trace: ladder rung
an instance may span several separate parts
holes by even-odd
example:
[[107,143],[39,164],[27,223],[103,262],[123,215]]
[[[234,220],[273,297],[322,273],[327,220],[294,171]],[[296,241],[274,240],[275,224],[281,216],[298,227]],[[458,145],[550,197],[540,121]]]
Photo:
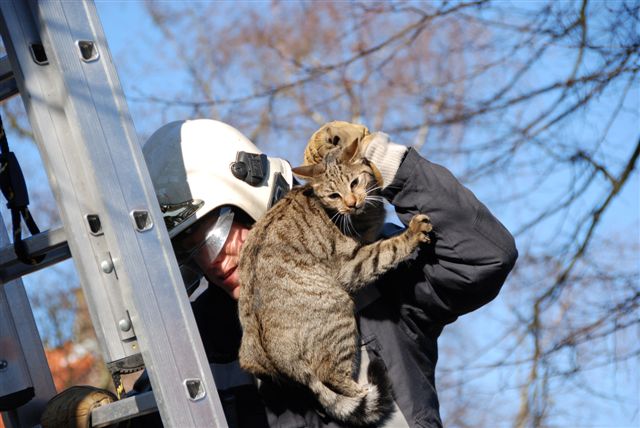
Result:
[[91,414],[92,427],[101,427],[151,413],[158,410],[156,402],[152,391],[133,396],[101,406],[93,410]]
[[5,57],[0,58],[0,103],[9,98],[15,95],[19,92],[8,57],[4,56]]
[[45,231],[33,236],[27,237],[23,241],[30,256],[36,256],[45,255],[44,260],[36,265],[25,264],[18,260],[14,250],[13,245],[6,246],[0,249],[0,283],[5,283],[25,275],[39,270],[69,258],[70,254],[65,233],[63,228]]

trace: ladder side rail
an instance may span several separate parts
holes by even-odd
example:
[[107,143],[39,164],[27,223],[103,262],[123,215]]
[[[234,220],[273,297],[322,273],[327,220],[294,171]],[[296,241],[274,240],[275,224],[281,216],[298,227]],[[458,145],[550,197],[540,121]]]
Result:
[[[33,15],[26,2],[2,1],[0,5],[0,29],[8,56],[11,62],[14,76],[27,112],[34,136],[52,188],[66,233],[76,237],[89,236],[84,215],[88,209],[86,200],[93,193],[87,183],[86,173],[79,164],[74,170],[67,167],[82,161],[74,157],[73,148],[64,149],[71,141],[68,119],[63,107],[64,84],[52,65],[39,65],[35,63],[30,52],[30,45],[42,43],[33,19]],[[122,304],[117,288],[96,264],[96,254],[106,255],[103,240],[97,239],[78,239],[68,240],[68,245],[80,278],[94,328],[105,361],[118,361],[134,353],[131,344],[123,342],[118,331],[117,320],[123,316],[125,310],[119,308]],[[84,193],[84,201],[77,197]]]

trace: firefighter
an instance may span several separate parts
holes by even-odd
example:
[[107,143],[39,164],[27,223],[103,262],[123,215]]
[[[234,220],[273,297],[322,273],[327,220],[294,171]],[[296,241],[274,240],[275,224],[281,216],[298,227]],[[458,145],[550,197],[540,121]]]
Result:
[[[194,293],[194,311],[229,424],[242,427],[276,426],[281,427],[337,427],[336,423],[328,419],[309,397],[296,389],[262,380],[257,395],[256,382],[237,365],[237,353],[241,336],[236,304],[240,289],[236,270],[239,252],[250,227],[292,184],[291,172],[287,162],[265,156],[234,128],[217,121],[202,119],[172,123],[159,129],[144,145],[143,150],[183,271],[203,273],[207,291]],[[406,225],[415,213],[427,213],[434,226],[434,244],[380,279],[356,297],[357,317],[361,336],[362,366],[373,358],[382,360],[387,369],[393,387],[396,410],[386,425],[392,427],[441,427],[434,374],[437,357],[437,339],[445,325],[489,302],[496,296],[518,257],[513,237],[485,206],[446,169],[423,158],[414,150],[392,142],[385,133],[376,133],[362,152],[379,170],[383,186],[383,195],[395,208],[400,220]],[[309,144],[316,144],[326,138],[335,144],[337,135],[349,138],[369,131],[360,126],[341,122],[331,122],[315,133]],[[402,228],[388,224],[384,234],[398,233]]]
[[[143,146],[143,151],[192,304],[199,330],[229,425],[234,428],[288,427],[340,427],[330,420],[304,391],[265,380],[258,382],[239,367],[237,357],[241,336],[236,303],[240,290],[236,271],[240,249],[252,224],[292,186],[291,168],[286,161],[265,156],[246,137],[229,125],[214,120],[201,119],[168,123],[154,133]],[[381,360],[388,373],[393,390],[395,410],[385,427],[442,427],[435,383],[435,368],[438,356],[437,340],[444,327],[464,314],[477,309],[495,298],[516,261],[517,253],[513,237],[485,206],[446,169],[425,159],[414,150],[395,143],[384,133],[377,133],[363,150],[364,155],[375,165],[383,186],[383,196],[393,205],[400,220],[405,226],[416,212],[428,214],[434,227],[433,244],[417,252],[412,259],[380,278],[355,297],[361,349],[360,364],[362,370],[373,359]],[[317,131],[309,144],[322,143],[325,136],[333,144],[337,134],[350,138],[350,129],[362,134],[362,127],[333,122]],[[131,426],[161,426],[156,413],[131,421]],[[133,394],[150,390],[148,378],[144,373],[134,386]],[[400,226],[388,224],[382,234],[389,236],[402,230]]]

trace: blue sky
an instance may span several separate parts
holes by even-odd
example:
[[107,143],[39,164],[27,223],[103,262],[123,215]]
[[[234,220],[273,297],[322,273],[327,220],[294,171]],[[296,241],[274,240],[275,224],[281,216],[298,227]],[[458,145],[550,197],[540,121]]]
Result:
[[[129,103],[135,125],[142,139],[166,121],[178,119],[148,112],[136,107],[135,97],[139,92],[152,93],[168,85],[185,85],[188,79],[180,71],[163,63],[154,63],[150,58],[164,49],[163,43],[147,15],[142,10],[142,3],[134,1],[96,1],[98,10],[125,93],[131,99]],[[599,427],[630,427],[639,425],[640,376],[637,372],[638,360],[629,363],[628,367],[620,366],[589,372],[597,389],[615,390],[620,399],[616,402],[604,399],[600,401],[584,395],[577,386],[568,385],[560,389],[567,392],[555,398],[573,411],[556,419],[561,426]],[[501,323],[505,321],[504,306],[515,304],[512,296],[500,295],[496,301],[481,311],[466,316],[447,329],[442,338],[442,348],[464,350],[464,344],[458,339],[471,331],[479,343],[491,343]],[[640,175],[636,172],[611,209],[607,211],[599,235],[608,236],[609,230],[619,233],[621,229],[626,232],[621,238],[640,241]],[[496,213],[509,229],[513,230],[523,215],[521,206],[517,208],[500,202],[500,196],[492,185],[477,183],[470,187]],[[35,148],[27,144],[12,144],[12,149],[17,153],[24,171],[30,191],[46,188],[46,178]],[[624,152],[626,143],[630,149],[640,134],[640,125],[631,123],[617,131],[620,152]],[[488,371],[479,375],[475,388],[491,385],[491,392],[508,384],[510,379],[500,379],[505,374]],[[487,394],[486,406],[515,405],[519,391],[503,391],[502,395]],[[49,279],[46,273],[38,273],[24,279],[30,294]],[[625,263],[640,264],[639,255],[627,254],[623,259]],[[271,154],[287,157],[292,157],[290,150],[283,146],[282,151]],[[481,358],[489,363],[495,355],[490,349]],[[554,183],[548,183],[543,192],[554,192]],[[60,269],[72,270],[70,262],[66,262]],[[585,123],[582,132],[591,132],[591,127]],[[2,214],[6,224],[9,217],[4,209]],[[17,136],[10,135],[10,142],[18,140]],[[130,60],[137,57],[141,59],[140,64]],[[39,222],[47,229],[46,219]],[[455,165],[445,165],[455,170]],[[551,232],[540,230],[542,234]],[[144,65],[144,74],[140,73]],[[586,402],[588,408],[582,408]],[[529,202],[535,204],[535,199]]]

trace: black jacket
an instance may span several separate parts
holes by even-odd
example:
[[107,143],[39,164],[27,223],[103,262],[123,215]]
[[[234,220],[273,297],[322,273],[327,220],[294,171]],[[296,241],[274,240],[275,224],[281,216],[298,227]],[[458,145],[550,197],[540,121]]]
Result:
[[[424,247],[408,261],[382,277],[356,297],[361,338],[370,359],[382,359],[392,383],[396,402],[410,427],[441,427],[434,374],[438,355],[437,339],[445,325],[491,301],[498,293],[518,257],[513,238],[505,228],[471,192],[459,183],[447,169],[426,160],[413,150],[409,150],[401,164],[393,182],[385,188],[384,196],[393,204],[401,221],[406,225],[416,213],[428,214],[433,224],[433,243]],[[220,392],[230,424],[254,428],[268,423],[271,427],[293,428],[304,427],[338,427],[313,409],[313,401],[301,390],[290,390],[263,382],[259,398],[252,387],[246,386]],[[209,359],[215,362],[227,362],[236,358],[241,334],[233,302],[213,286],[193,306]],[[398,232],[402,229],[388,225],[386,235]]]

